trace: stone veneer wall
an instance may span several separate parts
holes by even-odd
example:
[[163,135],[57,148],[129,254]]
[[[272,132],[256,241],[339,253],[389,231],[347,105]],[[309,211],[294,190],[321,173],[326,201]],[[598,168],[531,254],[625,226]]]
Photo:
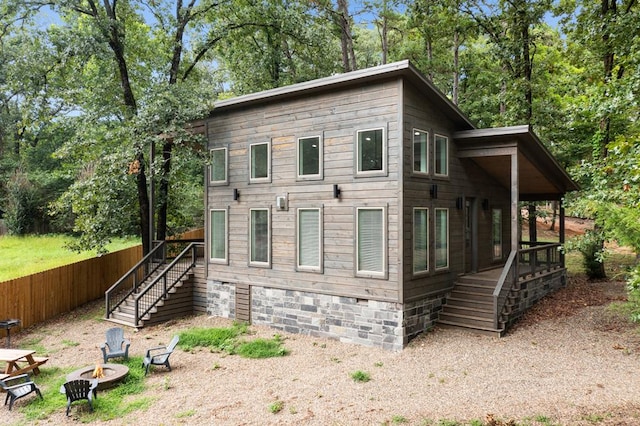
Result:
[[566,286],[566,269],[562,269],[557,271],[546,274],[521,283],[516,302],[512,312],[509,316],[507,323],[507,328],[515,323],[524,313],[528,309],[545,296],[561,288]]
[[[433,326],[444,301],[444,295],[403,305],[398,303],[384,302],[298,291],[251,286],[251,324],[264,325],[291,333],[336,339],[345,342],[378,347],[399,352],[410,340]],[[207,314],[229,318],[235,318],[235,288],[234,284],[208,281]]]

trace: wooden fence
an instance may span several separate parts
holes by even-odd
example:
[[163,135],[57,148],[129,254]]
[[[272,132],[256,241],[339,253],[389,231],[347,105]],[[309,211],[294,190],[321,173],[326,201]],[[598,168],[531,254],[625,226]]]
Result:
[[[142,258],[142,245],[129,248],[86,260],[0,283],[0,320],[9,319],[20,319],[22,329],[47,320],[63,313],[68,312],[85,303],[104,297],[104,292]],[[2,330],[0,335],[5,336],[6,332]]]
[[[17,319],[21,320],[21,328],[26,328],[72,310],[88,302],[103,298],[105,291],[127,272],[142,258],[142,245],[133,247],[83,261],[0,283],[0,320]],[[180,238],[189,239],[203,238],[204,231],[200,229],[186,233]],[[6,336],[6,331],[0,329],[0,337]],[[16,332],[15,328],[10,332]]]

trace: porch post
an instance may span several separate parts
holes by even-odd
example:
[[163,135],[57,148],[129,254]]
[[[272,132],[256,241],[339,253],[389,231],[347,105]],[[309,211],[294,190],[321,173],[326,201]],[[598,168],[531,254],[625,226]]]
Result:
[[561,267],[564,268],[565,266],[565,255],[564,251],[565,235],[565,211],[562,197],[559,201],[559,242],[563,248],[560,252],[560,259]]
[[537,226],[536,207],[533,203],[528,206],[529,222],[529,239],[531,243],[537,242]]
[[517,151],[511,154],[511,250],[516,252],[519,248],[519,205],[518,170],[518,156]]

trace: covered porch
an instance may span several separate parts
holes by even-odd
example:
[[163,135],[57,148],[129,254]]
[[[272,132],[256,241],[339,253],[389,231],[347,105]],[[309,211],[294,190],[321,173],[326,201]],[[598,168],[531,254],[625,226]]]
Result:
[[[509,254],[501,267],[484,270],[474,270],[458,277],[454,288],[448,296],[439,321],[442,325],[468,328],[483,333],[501,335],[530,307],[547,294],[566,284],[566,271],[561,248],[565,241],[564,212],[562,200],[566,192],[580,189],[527,125],[503,128],[481,129],[459,132],[454,135],[458,148],[458,156],[472,161],[510,192],[510,210],[508,219],[510,226]],[[539,241],[536,230],[536,202],[557,202],[559,232],[557,241]],[[529,235],[522,235],[522,220],[521,209],[526,203],[529,211]]]

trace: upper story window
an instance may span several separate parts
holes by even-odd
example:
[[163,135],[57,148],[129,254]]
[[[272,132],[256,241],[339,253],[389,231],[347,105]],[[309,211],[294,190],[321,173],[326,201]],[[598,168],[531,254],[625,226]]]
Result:
[[270,266],[270,245],[271,241],[270,226],[270,215],[268,209],[257,209],[250,209],[249,228],[249,241],[250,265],[255,266]]
[[322,179],[323,175],[323,155],[322,138],[319,136],[313,136],[311,137],[307,137],[299,138],[297,142],[297,175],[299,179]]
[[318,208],[301,208],[297,210],[297,268],[300,270],[315,272],[321,272],[322,268],[322,255],[323,251],[322,244],[322,211]]
[[357,242],[356,253],[356,263],[357,267],[356,272],[357,276],[372,277],[384,277],[386,270],[386,221],[384,208],[358,208],[356,216],[356,238]]
[[227,231],[228,227],[227,214],[227,209],[212,209],[210,212],[209,224],[210,232],[209,238],[210,252],[210,260],[214,262],[226,262],[228,258],[228,235]]
[[429,174],[429,169],[428,165],[429,157],[428,153],[429,143],[429,134],[425,131],[417,129],[413,129],[413,172],[419,174]]
[[435,163],[435,170],[434,172],[436,176],[449,176],[449,142],[447,137],[440,135],[435,134],[435,145],[434,149]]
[[270,145],[267,141],[262,143],[255,143],[250,145],[250,182],[270,182],[270,168],[271,164]]
[[428,248],[429,240],[428,224],[429,216],[429,212],[428,208],[414,208],[413,213],[413,270],[414,274],[428,271],[429,267],[429,252]]
[[210,150],[209,180],[210,184],[228,184],[227,148],[223,147],[224,148],[215,148]]
[[387,160],[386,155],[386,142],[385,133],[383,128],[377,128],[357,131],[356,151],[357,167],[356,175],[380,175],[386,173]]

